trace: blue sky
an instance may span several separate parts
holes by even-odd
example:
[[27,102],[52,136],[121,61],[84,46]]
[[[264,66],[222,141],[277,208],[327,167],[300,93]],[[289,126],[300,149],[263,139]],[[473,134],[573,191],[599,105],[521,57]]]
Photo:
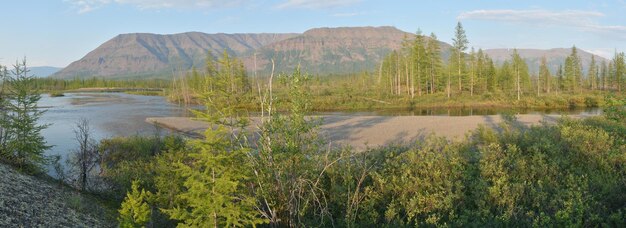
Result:
[[450,42],[456,21],[460,20],[466,29],[470,45],[477,48],[537,48],[570,47],[574,45],[597,54],[610,57],[614,51],[626,51],[626,0],[571,1],[519,1],[515,0],[485,1],[386,0],[382,1],[364,0],[12,0],[3,2],[0,14],[0,64],[8,65],[25,56],[31,66],[51,66],[64,67],[118,34],[140,32],[167,34],[195,31],[214,33],[302,32],[314,27],[377,26],[390,25],[409,32],[414,32],[419,28],[426,33],[434,32],[442,41]]

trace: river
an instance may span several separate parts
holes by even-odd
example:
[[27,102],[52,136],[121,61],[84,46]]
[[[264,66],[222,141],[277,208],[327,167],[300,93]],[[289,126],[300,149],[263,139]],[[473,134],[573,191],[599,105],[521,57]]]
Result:
[[[81,118],[85,118],[89,121],[93,136],[97,140],[117,136],[127,136],[137,134],[154,134],[155,128],[152,124],[146,123],[145,118],[150,117],[189,116],[189,112],[186,108],[167,102],[164,97],[154,96],[133,95],[122,93],[67,93],[62,97],[50,97],[46,94],[42,96],[39,106],[47,110],[42,117],[40,122],[50,126],[41,132],[48,144],[54,146],[46,152],[46,155],[61,155],[64,160],[69,153],[77,147],[77,143],[74,138],[74,131],[77,121]],[[430,115],[458,116],[477,115],[492,115],[506,112],[518,114],[600,114],[600,109],[552,110],[534,110],[530,109],[512,110],[481,108],[477,109],[461,108],[442,109],[433,109],[399,110],[359,112],[331,112],[313,113],[317,115],[363,115],[367,116]]]

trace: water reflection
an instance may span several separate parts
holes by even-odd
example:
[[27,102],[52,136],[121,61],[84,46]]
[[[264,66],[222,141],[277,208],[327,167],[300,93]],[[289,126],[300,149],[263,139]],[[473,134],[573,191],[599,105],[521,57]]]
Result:
[[154,134],[156,128],[144,120],[148,117],[186,116],[190,113],[184,108],[168,103],[163,97],[132,95],[121,93],[69,93],[62,97],[50,97],[44,94],[38,105],[47,109],[39,122],[51,125],[41,132],[49,145],[54,145],[45,155],[61,155],[64,160],[67,154],[78,146],[74,138],[74,129],[78,120],[83,117],[89,120],[93,136],[96,140],[116,136],[127,136],[137,134]]

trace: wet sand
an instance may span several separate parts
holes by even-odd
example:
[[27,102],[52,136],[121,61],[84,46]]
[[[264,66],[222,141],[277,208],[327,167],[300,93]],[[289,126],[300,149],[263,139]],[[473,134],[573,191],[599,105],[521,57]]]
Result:
[[[320,128],[320,135],[326,138],[334,146],[350,146],[358,150],[392,144],[402,144],[424,139],[432,134],[455,140],[463,139],[468,133],[482,125],[490,128],[497,129],[499,124],[504,121],[500,115],[487,115],[483,116],[321,116],[313,118],[322,118],[322,124]],[[189,118],[181,117],[163,117],[159,118],[147,118],[146,121],[195,137],[201,137],[204,130],[208,127],[207,123]],[[516,116],[519,123],[528,126],[544,123],[553,124],[562,116],[554,115],[522,114]],[[580,118],[587,117],[587,115],[569,115],[570,118]],[[259,122],[259,118],[253,118],[251,126]]]

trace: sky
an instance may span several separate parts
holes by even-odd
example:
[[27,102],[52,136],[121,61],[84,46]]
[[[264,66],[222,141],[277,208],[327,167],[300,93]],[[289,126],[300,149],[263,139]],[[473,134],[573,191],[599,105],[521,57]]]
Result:
[[615,51],[626,51],[626,0],[601,0],[593,1],[563,0],[559,1],[515,0],[459,0],[455,1],[437,0],[272,0],[9,0],[3,2],[0,17],[0,65],[9,65],[25,57],[30,66],[48,66],[63,67],[79,59],[103,43],[119,34],[140,32],[144,33],[170,34],[194,31],[209,33],[274,33],[293,32],[300,33],[312,28],[323,27],[367,26],[394,26],[409,33],[421,29],[425,34],[435,33],[441,41],[450,43],[457,21],[463,23],[471,48],[533,48],[540,49],[577,47],[605,57],[611,57]]

